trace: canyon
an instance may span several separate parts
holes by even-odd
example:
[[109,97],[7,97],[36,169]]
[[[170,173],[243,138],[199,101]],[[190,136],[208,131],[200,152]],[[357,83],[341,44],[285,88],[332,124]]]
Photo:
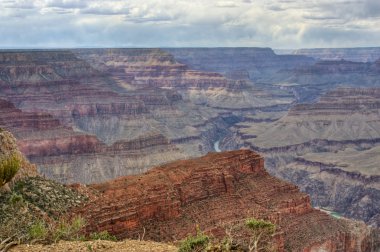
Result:
[[[239,129],[238,137],[244,144],[265,154],[268,169],[274,174],[299,185],[303,191],[311,195],[313,205],[324,207],[340,213],[351,218],[360,218],[375,226],[379,225],[380,192],[379,161],[379,114],[380,89],[376,88],[361,89],[355,88],[339,88],[324,94],[317,103],[295,105],[286,116],[274,122],[265,122],[249,126],[245,123],[240,123],[247,126]],[[275,143],[272,139],[276,139]]]
[[[240,243],[243,249],[249,242],[250,232],[242,227],[247,218],[264,219],[276,224],[276,232],[273,238],[273,244],[277,252],[294,251],[344,251],[348,252],[377,251],[380,247],[379,230],[368,227],[362,222],[335,218],[322,211],[312,208],[309,196],[299,190],[297,186],[274,177],[265,170],[263,157],[250,150],[239,150],[227,152],[210,153],[203,157],[171,162],[151,169],[143,174],[126,176],[98,184],[85,185],[75,184],[68,186],[47,179],[36,173],[29,173],[31,164],[25,160],[27,164],[22,166],[17,177],[17,182],[11,188],[28,202],[27,208],[18,209],[16,213],[6,214],[6,220],[12,219],[12,214],[21,214],[32,220],[39,216],[67,218],[79,216],[85,220],[84,234],[106,231],[122,240],[116,243],[102,241],[62,242],[46,245],[17,245],[12,251],[29,251],[78,249],[89,244],[95,245],[100,250],[107,248],[118,250],[132,249],[152,251],[176,251],[176,247],[165,243],[178,241],[199,228],[212,238],[213,243],[221,242],[229,232],[233,232],[234,241]],[[10,132],[2,130],[0,134],[0,158],[18,151],[15,139]],[[1,200],[10,193],[1,194]],[[156,241],[160,243],[147,242],[143,240]],[[27,227],[17,226],[25,231]]]
[[4,50],[0,52],[0,127],[10,130],[17,138],[19,148],[31,162],[36,164],[39,172],[48,178],[67,184],[76,183],[90,184],[99,183],[125,175],[141,174],[158,165],[205,155],[209,152],[249,148],[263,155],[269,173],[298,185],[301,191],[310,194],[312,206],[325,208],[351,218],[362,220],[373,226],[379,226],[379,143],[380,139],[379,110],[380,59],[376,59],[378,48],[335,50],[289,52],[285,55],[279,55],[269,48],[165,48],[161,49],[81,49],[59,50]]
[[[144,174],[124,177],[101,184],[90,185],[90,188],[99,193],[96,198],[74,211],[88,220],[86,229],[88,233],[106,230],[120,238],[140,239],[143,234],[145,239],[160,241],[172,241],[182,239],[190,233],[194,233],[197,227],[221,241],[226,235],[226,229],[233,228],[247,218],[263,218],[275,223],[277,228],[274,238],[277,251],[337,251],[376,251],[373,237],[377,235],[363,224],[344,219],[336,219],[321,211],[312,208],[309,197],[293,185],[269,175],[264,168],[264,158],[249,150],[240,150],[220,153],[210,153],[204,157],[182,161],[177,161],[154,168]],[[245,242],[249,234],[238,228],[235,235]]]

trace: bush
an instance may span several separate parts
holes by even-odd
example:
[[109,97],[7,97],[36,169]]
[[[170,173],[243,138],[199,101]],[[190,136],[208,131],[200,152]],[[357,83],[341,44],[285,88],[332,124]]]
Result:
[[102,240],[117,241],[117,238],[114,236],[108,233],[108,231],[101,231],[103,232],[95,233],[91,233],[88,238],[88,240]]
[[15,176],[18,171],[19,170],[21,161],[19,156],[16,154],[12,154],[11,156],[1,161],[0,162],[0,187],[4,186],[6,184]]
[[77,217],[70,222],[69,222],[63,219],[59,221],[56,227],[53,227],[51,232],[52,234],[52,239],[55,243],[56,242],[60,240],[78,240],[82,239],[81,235],[80,233],[85,224],[85,220],[81,217]]
[[15,192],[12,192],[12,193],[9,198],[8,201],[8,203],[12,206],[23,206],[25,205],[25,201],[22,195],[19,194]]
[[270,233],[274,233],[275,231],[275,225],[270,222],[262,220],[250,219],[249,218],[246,222],[246,226],[253,231],[264,231]]
[[46,239],[48,234],[48,230],[44,222],[42,221],[38,221],[38,222],[34,224],[30,227],[28,231],[28,235],[30,240],[44,240]]
[[179,252],[195,252],[204,251],[209,244],[210,239],[209,238],[208,236],[203,233],[197,228],[197,234],[194,236],[190,235],[184,240],[180,243]]
[[272,239],[276,229],[276,226],[272,223],[268,221],[253,219],[249,219],[246,221],[246,225],[251,231],[251,236],[249,244],[249,251],[259,252],[260,251],[264,252],[269,251],[274,251],[273,248],[273,239]]

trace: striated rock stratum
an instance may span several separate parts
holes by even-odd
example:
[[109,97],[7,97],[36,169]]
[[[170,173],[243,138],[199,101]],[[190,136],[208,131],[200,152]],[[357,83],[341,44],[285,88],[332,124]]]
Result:
[[268,219],[278,226],[275,240],[278,251],[373,251],[375,245],[371,231],[364,223],[354,222],[342,219],[336,219],[321,211],[312,208],[308,195],[300,192],[297,186],[273,177],[264,170],[264,159],[248,149],[221,153],[212,153],[200,158],[175,162],[155,168],[141,175],[122,177],[105,183],[92,185],[91,188],[99,191],[99,196],[84,206],[76,210],[74,214],[82,214],[88,221],[87,232],[106,230],[120,238],[136,238],[143,237],[158,241],[173,241],[184,238],[187,234],[195,232],[196,225],[206,232],[220,239],[224,238],[226,228],[241,222],[250,217]]
[[177,160],[200,156],[214,150],[230,150],[248,147],[264,154],[268,172],[298,185],[302,191],[310,194],[313,205],[337,212],[347,217],[363,220],[369,225],[380,226],[379,165],[380,135],[379,110],[380,60],[377,56],[380,48],[346,49],[319,49],[294,55],[279,55],[269,48],[167,48],[163,49],[83,49],[61,50],[0,50],[0,126],[10,131],[16,136],[19,149],[38,169],[40,173],[50,179],[68,184],[77,182],[86,184],[99,183],[122,176],[142,173],[155,166]]
[[339,213],[347,217],[364,220],[368,224],[380,226],[380,198],[379,153],[380,133],[380,88],[337,88],[321,96],[318,102],[312,103],[298,104],[291,108],[287,115],[274,122],[266,122],[255,124],[242,123],[238,135],[239,141],[265,155],[268,169],[273,174],[298,185],[302,190],[310,195],[314,206],[319,206]]

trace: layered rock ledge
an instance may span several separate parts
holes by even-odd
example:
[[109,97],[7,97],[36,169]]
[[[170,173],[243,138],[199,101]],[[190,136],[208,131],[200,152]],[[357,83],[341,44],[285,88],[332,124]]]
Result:
[[197,224],[204,230],[217,238],[222,239],[225,235],[226,227],[240,222],[250,217],[269,219],[278,226],[278,232],[275,238],[278,251],[310,251],[325,248],[329,251],[371,251],[373,245],[370,240],[371,232],[363,223],[352,223],[346,220],[333,218],[325,213],[311,207],[309,196],[300,192],[297,186],[275,178],[268,174],[264,168],[264,159],[254,152],[246,150],[219,153],[212,153],[200,158],[175,162],[157,167],[142,175],[122,177],[105,183],[90,186],[99,192],[99,196],[88,204],[76,210],[74,214],[81,214],[89,221],[85,231],[90,232],[106,230],[120,238],[138,238],[145,234],[145,238],[160,241],[172,241],[184,238],[188,234],[194,232]]

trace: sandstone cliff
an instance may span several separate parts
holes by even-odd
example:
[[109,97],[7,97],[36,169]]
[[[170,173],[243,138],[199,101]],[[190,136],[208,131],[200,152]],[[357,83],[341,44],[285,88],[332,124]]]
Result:
[[87,232],[106,230],[120,238],[137,238],[145,233],[145,238],[160,241],[167,241],[180,239],[195,231],[195,224],[199,224],[201,229],[221,239],[225,236],[225,228],[240,222],[249,217],[264,218],[270,220],[278,225],[278,233],[276,239],[278,251],[314,251],[319,248],[328,251],[371,251],[373,245],[369,239],[371,231],[363,224],[356,224],[356,229],[350,228],[351,222],[343,220],[337,220],[322,212],[312,208],[308,196],[300,192],[296,186],[272,177],[265,171],[263,158],[250,150],[242,150],[222,153],[211,153],[201,158],[184,161],[179,161],[155,168],[142,175],[124,177],[105,183],[90,186],[100,193],[99,197],[81,208],[76,209],[75,213],[83,215],[88,221]]

